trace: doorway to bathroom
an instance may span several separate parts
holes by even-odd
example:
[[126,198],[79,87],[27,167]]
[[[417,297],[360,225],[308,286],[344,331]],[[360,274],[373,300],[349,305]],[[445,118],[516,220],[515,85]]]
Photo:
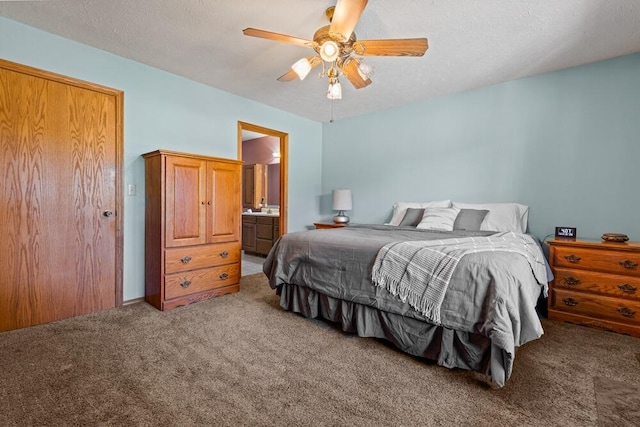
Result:
[[243,253],[242,276],[261,271],[262,262],[279,236],[287,232],[287,195],[288,183],[287,179],[288,163],[288,134],[283,132],[244,122],[238,121],[238,159],[243,160],[242,187],[242,243]]

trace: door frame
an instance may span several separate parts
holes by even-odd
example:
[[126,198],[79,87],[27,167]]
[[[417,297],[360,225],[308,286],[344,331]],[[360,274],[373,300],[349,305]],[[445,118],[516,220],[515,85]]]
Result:
[[279,185],[280,201],[279,232],[281,236],[287,233],[288,204],[288,134],[284,132],[241,121],[238,121],[238,136],[237,134],[238,160],[242,160],[242,130],[260,133],[265,135],[279,138],[280,156],[280,180]]
[[0,67],[16,72],[100,93],[114,97],[116,110],[115,115],[116,126],[115,137],[115,193],[114,220],[116,224],[115,237],[115,270],[114,274],[115,280],[115,307],[121,307],[123,303],[123,221],[124,217],[123,200],[123,170],[124,112],[124,92],[119,90],[55,73],[6,60],[0,58]]

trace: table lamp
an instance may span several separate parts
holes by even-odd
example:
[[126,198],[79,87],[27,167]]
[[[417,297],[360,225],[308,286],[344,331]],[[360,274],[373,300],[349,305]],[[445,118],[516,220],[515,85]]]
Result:
[[334,223],[347,224],[349,221],[349,217],[345,215],[344,211],[352,210],[352,201],[351,190],[345,189],[334,189],[333,192],[333,210],[339,211],[337,215],[333,217]]

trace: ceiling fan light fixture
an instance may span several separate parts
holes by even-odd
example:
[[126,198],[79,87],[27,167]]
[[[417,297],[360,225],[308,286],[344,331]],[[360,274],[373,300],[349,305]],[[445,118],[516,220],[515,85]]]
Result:
[[320,46],[319,53],[322,59],[327,62],[334,62],[338,58],[339,52],[339,47],[336,42],[331,40],[327,40]]
[[295,63],[291,66],[292,70],[296,73],[300,80],[302,80],[308,75],[312,68],[310,61],[306,58],[302,58]]
[[375,70],[374,66],[362,60],[358,60],[358,65],[357,70],[361,77],[365,80],[370,79],[373,74],[374,74]]
[[322,65],[322,70],[319,74],[319,78],[328,77],[329,85],[326,93],[328,98],[332,100],[342,98],[342,88],[337,76],[343,76],[357,90],[372,84],[371,78],[375,70],[373,66],[363,61],[362,57],[383,56],[409,56],[414,57],[423,56],[429,46],[426,38],[381,39],[365,40],[357,40],[354,30],[369,0],[334,0],[337,4],[325,10],[330,23],[317,29],[311,40],[254,28],[247,28],[242,31],[244,35],[295,45],[312,49],[315,53],[299,60],[285,73],[276,80],[283,82],[288,82],[298,78],[303,81],[313,68]]
[[340,82],[336,79],[336,80],[330,82],[327,93],[327,98],[331,100],[336,100],[342,99],[342,90]]

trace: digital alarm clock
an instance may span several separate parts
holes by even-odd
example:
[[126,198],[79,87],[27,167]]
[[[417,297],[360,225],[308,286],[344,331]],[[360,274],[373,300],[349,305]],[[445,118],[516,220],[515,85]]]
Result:
[[555,227],[555,238],[575,239],[577,235],[577,229],[574,227]]

